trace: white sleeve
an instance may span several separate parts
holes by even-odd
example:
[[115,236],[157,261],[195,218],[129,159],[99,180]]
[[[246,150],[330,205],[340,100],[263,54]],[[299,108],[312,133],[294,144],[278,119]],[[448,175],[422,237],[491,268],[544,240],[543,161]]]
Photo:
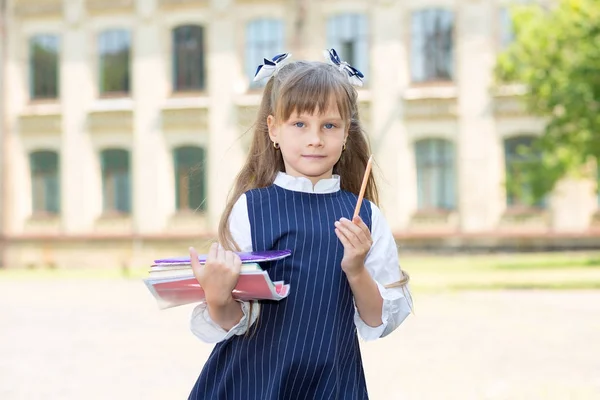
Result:
[[[228,339],[236,335],[243,335],[258,317],[260,309],[260,305],[257,301],[253,301],[251,306],[251,302],[240,302],[242,307],[243,315],[239,323],[227,331],[211,319],[205,302],[199,303],[194,309],[191,316],[190,327],[193,334],[206,343],[217,343]],[[243,252],[252,252],[251,230],[247,208],[247,201],[244,193],[234,205],[229,220],[229,226],[233,238]]]
[[354,321],[360,335],[364,340],[369,341],[388,335],[402,323],[410,313],[412,308],[412,300],[408,287],[386,289],[385,285],[400,281],[401,272],[398,260],[398,253],[396,243],[389,227],[377,206],[371,202],[372,216],[371,234],[373,243],[365,261],[365,266],[377,285],[383,299],[382,316],[382,324],[377,327],[371,327],[362,320],[355,305]]
[[252,252],[252,243],[251,228],[247,206],[247,197],[243,193],[234,205],[229,218],[229,228],[233,238],[236,242],[242,252]]

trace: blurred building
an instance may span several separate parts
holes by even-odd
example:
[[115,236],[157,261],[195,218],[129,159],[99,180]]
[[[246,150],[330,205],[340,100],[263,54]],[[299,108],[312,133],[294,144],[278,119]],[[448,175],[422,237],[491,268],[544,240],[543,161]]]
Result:
[[383,210],[402,247],[516,247],[590,246],[598,242],[598,195],[595,181],[565,181],[543,202],[533,205],[523,193],[507,193],[504,183],[508,174],[517,173],[522,159],[516,149],[542,132],[543,122],[524,113],[516,87],[492,91],[492,70],[497,53],[512,40],[506,0],[441,0],[435,1],[351,0],[8,0],[7,42],[0,44],[6,51],[2,112],[6,121],[0,128],[6,165],[3,198],[4,261],[7,266],[87,266],[147,264],[153,257],[184,254],[188,245],[213,237],[232,182],[243,161],[253,120],[262,89],[250,80],[261,59],[288,50],[297,58],[322,60],[322,49],[335,46],[343,58],[366,74],[366,84],[360,91],[362,115],[377,160]]
[[6,2],[5,0],[0,0],[0,269],[4,266],[4,234],[4,197],[3,195],[4,191],[3,186],[4,180],[4,176],[7,172],[7,167],[4,163],[4,136],[5,126],[4,109],[3,104],[5,103],[6,95],[4,88],[4,78],[5,52],[6,48],[5,44],[6,30],[5,18]]

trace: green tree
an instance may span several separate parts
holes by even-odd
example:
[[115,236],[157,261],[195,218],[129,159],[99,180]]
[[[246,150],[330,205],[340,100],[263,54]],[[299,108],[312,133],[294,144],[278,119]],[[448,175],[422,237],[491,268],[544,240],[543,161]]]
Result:
[[537,5],[519,6],[511,9],[515,39],[498,58],[495,73],[497,84],[522,83],[526,89],[523,100],[529,113],[542,117],[547,122],[545,130],[531,148],[523,148],[521,152],[542,155],[528,158],[533,162],[524,163],[519,178],[521,182],[507,182],[509,191],[525,185],[530,187],[535,200],[539,200],[554,187],[557,181],[563,177],[585,171],[591,160],[600,160],[600,0],[559,0],[549,8]]

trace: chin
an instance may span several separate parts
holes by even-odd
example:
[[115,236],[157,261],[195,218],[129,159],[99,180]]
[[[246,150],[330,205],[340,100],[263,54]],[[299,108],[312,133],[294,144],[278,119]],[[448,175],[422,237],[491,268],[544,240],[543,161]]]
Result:
[[315,178],[320,177],[324,175],[326,175],[332,170],[318,171],[310,171],[304,170],[306,171],[301,171],[302,175],[303,175],[310,178]]

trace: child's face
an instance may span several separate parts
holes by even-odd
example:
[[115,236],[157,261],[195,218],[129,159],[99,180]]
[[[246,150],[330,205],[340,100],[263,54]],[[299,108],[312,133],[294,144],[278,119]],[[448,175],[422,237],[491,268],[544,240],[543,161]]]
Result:
[[267,120],[271,140],[279,144],[282,153],[287,175],[309,178],[314,186],[320,179],[332,178],[333,168],[340,158],[347,135],[347,128],[336,106],[330,106],[322,115],[316,110],[314,114],[298,114],[294,112],[286,122],[278,123],[271,114]]

